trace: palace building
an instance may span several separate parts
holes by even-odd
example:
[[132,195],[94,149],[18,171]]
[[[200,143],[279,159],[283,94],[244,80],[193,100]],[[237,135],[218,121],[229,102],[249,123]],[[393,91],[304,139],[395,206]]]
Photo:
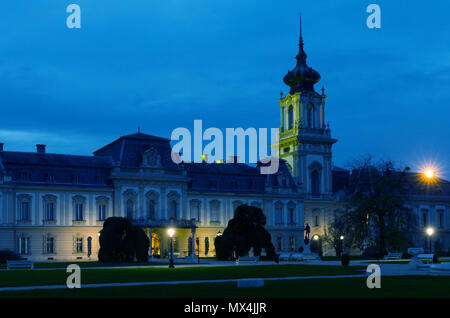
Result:
[[[279,99],[281,115],[279,147],[280,165],[278,172],[271,175],[262,175],[259,168],[241,163],[174,163],[171,158],[170,140],[138,132],[134,134],[123,136],[94,152],[92,156],[84,156],[46,153],[46,145],[38,145],[35,152],[16,152],[7,150],[7,144],[0,143],[0,249],[7,248],[32,261],[96,260],[99,248],[99,233],[105,220],[112,216],[125,217],[144,229],[151,240],[151,255],[167,258],[169,251],[168,226],[175,228],[174,249],[179,258],[195,254],[204,257],[214,256],[214,238],[222,233],[237,206],[244,204],[260,207],[266,216],[268,229],[277,252],[296,251],[304,245],[304,225],[309,224],[311,228],[312,249],[318,251],[326,228],[343,204],[344,188],[350,177],[350,171],[332,166],[332,145],[338,141],[332,138],[330,126],[325,119],[325,92],[317,93],[313,87],[320,79],[319,73],[307,65],[301,29],[296,67],[283,78],[291,90]],[[420,220],[422,226],[435,225],[444,250],[450,248],[450,185],[444,180],[435,192],[416,186],[412,188],[408,203]],[[417,246],[423,246],[423,232],[417,233]],[[323,249],[324,254],[334,254],[333,250]],[[192,224],[197,227],[193,236]]]

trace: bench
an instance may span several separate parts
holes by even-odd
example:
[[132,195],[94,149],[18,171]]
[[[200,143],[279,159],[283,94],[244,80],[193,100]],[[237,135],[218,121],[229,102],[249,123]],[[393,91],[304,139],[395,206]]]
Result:
[[236,260],[236,264],[239,264],[241,262],[251,262],[255,263],[259,261],[259,256],[242,256],[244,257],[240,257]]
[[290,257],[291,260],[296,261],[303,261],[303,254],[301,253],[292,253]]
[[389,252],[387,256],[386,254],[383,258],[384,260],[395,259],[400,259],[402,257],[402,253],[393,253]]
[[14,268],[26,268],[33,269],[34,267],[33,263],[31,261],[25,260],[6,260],[7,270]]
[[422,260],[424,260],[428,262],[432,262],[433,260],[434,254],[419,254],[418,256],[417,254],[417,259]]
[[289,261],[290,257],[290,254],[288,253],[282,253],[281,255],[280,253],[279,260],[280,261],[284,260]]

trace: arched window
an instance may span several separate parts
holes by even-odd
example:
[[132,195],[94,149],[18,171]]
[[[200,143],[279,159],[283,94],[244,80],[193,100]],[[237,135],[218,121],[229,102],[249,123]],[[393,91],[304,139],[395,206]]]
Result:
[[148,218],[151,220],[155,220],[156,208],[156,201],[154,199],[150,199],[149,201],[148,214]]
[[317,196],[320,195],[320,176],[318,171],[317,170],[313,170],[311,174],[311,192],[313,196]]
[[134,208],[134,204],[133,200],[129,199],[128,199],[126,203],[126,216],[129,220],[133,219]]
[[190,203],[190,217],[191,219],[195,219],[197,221],[201,221],[200,211],[200,207],[201,203],[199,200],[191,200]]
[[173,200],[170,203],[170,214],[169,218],[177,219],[177,201]]
[[294,106],[290,106],[288,110],[288,130],[293,129],[294,125],[293,107]]
[[159,199],[159,193],[156,192],[152,190],[150,190],[150,191],[146,193],[146,204],[147,208],[146,217],[150,220],[156,220],[157,216],[158,205]]

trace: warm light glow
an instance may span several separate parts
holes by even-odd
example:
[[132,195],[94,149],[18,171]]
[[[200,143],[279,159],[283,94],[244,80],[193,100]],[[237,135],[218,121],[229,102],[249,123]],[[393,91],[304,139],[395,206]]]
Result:
[[434,229],[432,227],[428,227],[426,230],[426,232],[428,236],[432,236],[434,233]]
[[344,240],[344,236],[342,234],[340,237],[340,240]]
[[313,240],[318,240],[319,238],[319,236],[318,235],[314,235],[313,238]]
[[424,173],[425,177],[429,179],[433,178],[436,174],[436,172],[431,168],[426,168],[424,171]]
[[217,236],[221,236],[222,234],[222,232],[220,230],[217,234]]
[[168,230],[168,234],[170,237],[174,237],[173,236],[175,232],[176,231],[172,228],[169,228]]

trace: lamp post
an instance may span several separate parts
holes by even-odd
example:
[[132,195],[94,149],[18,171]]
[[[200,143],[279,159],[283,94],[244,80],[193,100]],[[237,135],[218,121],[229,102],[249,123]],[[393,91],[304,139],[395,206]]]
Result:
[[168,234],[170,237],[171,238],[170,253],[169,268],[174,268],[173,251],[173,236],[175,232],[176,231],[172,228],[169,228],[168,230]]
[[426,230],[426,235],[427,233],[428,239],[429,253],[433,252],[432,251],[432,249],[431,238],[435,231],[434,228],[430,227],[429,226]]
[[343,252],[343,243],[344,237],[342,234],[339,239],[340,239],[340,256],[342,256]]

